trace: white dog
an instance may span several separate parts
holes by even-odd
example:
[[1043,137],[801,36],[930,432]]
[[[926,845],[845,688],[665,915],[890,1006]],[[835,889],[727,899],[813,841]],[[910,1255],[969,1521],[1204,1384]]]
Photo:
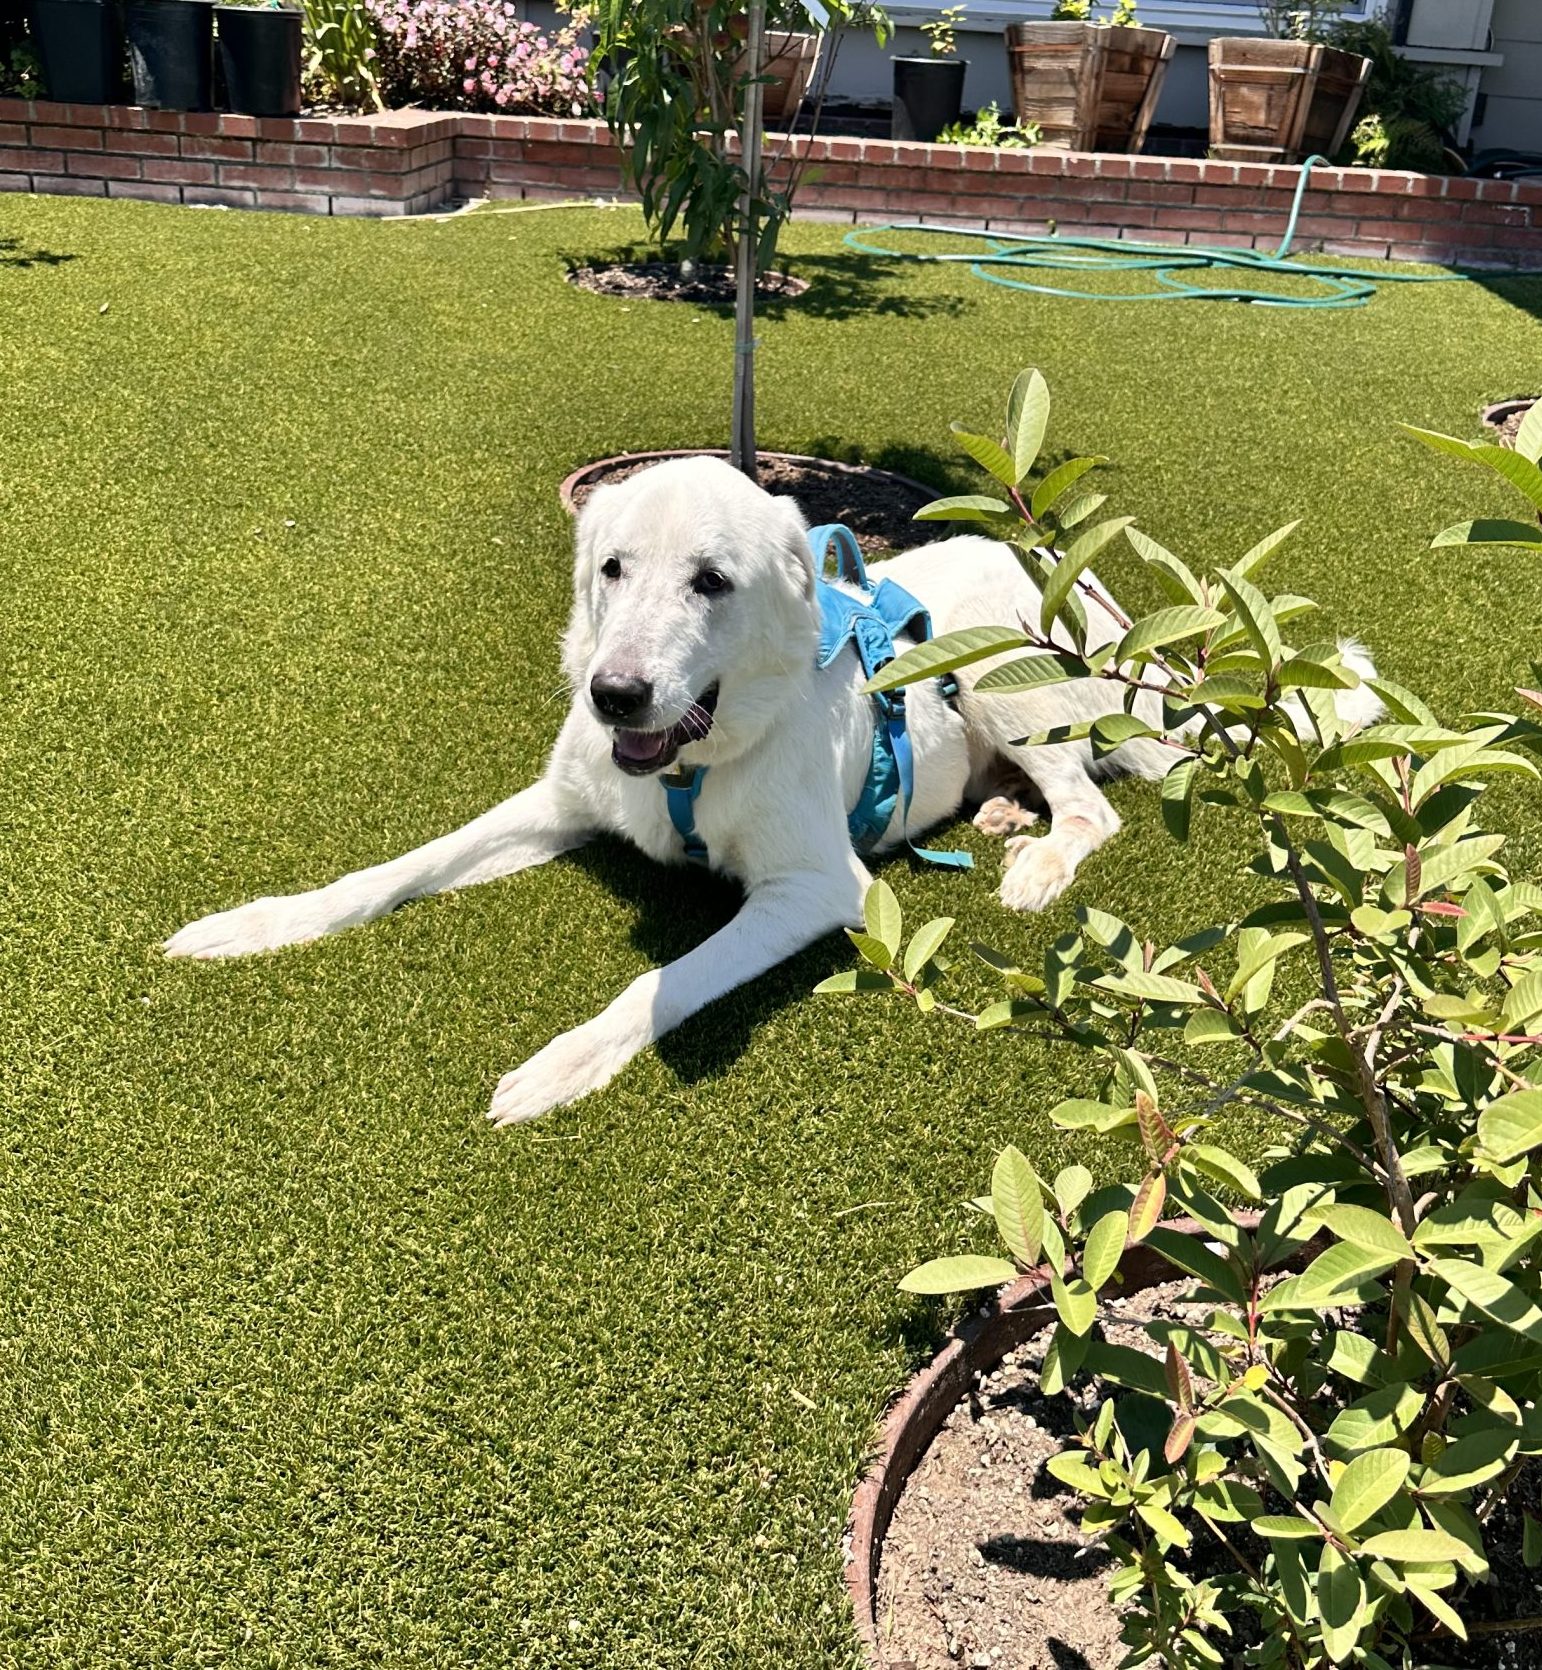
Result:
[[[859,923],[869,874],[850,844],[846,815],[861,793],[872,757],[875,714],[851,646],[826,668],[815,667],[819,617],[805,524],[792,501],[769,496],[719,459],[668,461],[590,497],[578,521],[573,610],[562,653],[574,700],[541,779],[453,834],[310,892],[260,900],[189,924],[166,943],[171,956],[224,958],[311,940],[372,919],[412,898],[487,881],[545,862],[603,831],[624,836],[661,863],[680,864],[687,857],[658,776],[674,765],[709,767],[693,810],[713,867],[741,881],[746,898],[735,919],[682,958],[637,979],[600,1014],[555,1039],[499,1082],[488,1116],[501,1125],[530,1119],[605,1085],[633,1056],[702,1008],[836,928]],[[975,695],[972,686],[989,661],[964,670],[951,703],[933,680],[912,687],[906,696],[916,775],[910,834],[954,816],[967,801],[981,801],[979,827],[1011,836],[1034,821],[1020,794],[1031,784],[1049,812],[1048,834],[1009,841],[1000,897],[1012,909],[1041,910],[1066,890],[1080,862],[1117,832],[1119,819],[1095,784],[1087,742],[1023,749],[1010,739],[1119,710],[1122,687],[1111,681],[1071,681],[1016,695]],[[934,632],[1038,618],[1039,596],[1007,546],[973,536],[926,545],[881,567],[929,610]],[[1137,740],[1097,766],[1157,778],[1173,764],[1171,749]],[[1104,592],[1085,598],[1092,646],[1115,640],[1123,628]],[[900,807],[875,850],[903,844]],[[1354,698],[1372,715],[1373,697],[1357,689]]]

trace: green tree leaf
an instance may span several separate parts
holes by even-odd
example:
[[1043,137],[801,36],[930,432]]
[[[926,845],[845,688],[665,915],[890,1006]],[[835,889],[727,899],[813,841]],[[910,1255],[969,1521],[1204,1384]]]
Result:
[[1044,1210],[1039,1180],[1031,1164],[1015,1146],[1008,1145],[997,1158],[991,1178],[991,1197],[993,1214],[1004,1243],[1022,1265],[1031,1266],[1038,1262],[1043,1239]]
[[891,950],[885,943],[864,932],[848,929],[847,936],[864,960],[876,969],[886,971],[892,967],[893,957]]
[[896,897],[888,884],[880,879],[871,884],[864,897],[864,920],[868,934],[886,949],[891,963],[899,953],[903,925],[901,908]]
[[909,1272],[899,1283],[901,1291],[924,1295],[942,1295],[996,1287],[1016,1278],[1018,1271],[1012,1263],[1004,1259],[971,1255],[962,1255],[932,1260]]
[[1278,628],[1266,599],[1245,577],[1229,575],[1224,571],[1218,576],[1236,611],[1245,634],[1268,668],[1277,668],[1282,658],[1282,646]]
[[907,980],[914,981],[920,972],[939,950],[954,926],[955,918],[943,917],[928,922],[913,935],[906,950],[904,962],[904,972]]
[[1084,1277],[1094,1293],[1100,1290],[1114,1274],[1124,1250],[1128,1228],[1128,1211],[1113,1210],[1100,1217],[1089,1233],[1084,1244],[1082,1263]]
[[1345,1531],[1352,1531],[1371,1518],[1396,1497],[1409,1476],[1410,1457],[1402,1450],[1387,1448],[1366,1451],[1356,1456],[1348,1463],[1333,1489],[1330,1506]]
[[992,521],[1013,516],[1013,507],[1005,501],[986,495],[958,495],[931,501],[913,514],[912,521]]
[[1089,456],[1070,459],[1047,474],[1032,494],[1029,505],[1030,513],[1035,521],[1040,521],[1066,491],[1092,469],[1108,462],[1104,456]]
[[1360,1636],[1363,1623],[1367,1622],[1364,1586],[1358,1567],[1330,1543],[1323,1551],[1318,1571],[1317,1590],[1318,1608],[1321,1620],[1323,1645],[1333,1663],[1342,1664],[1353,1651]]
[[1015,380],[1008,401],[1007,435],[1016,470],[1016,479],[1020,481],[1029,473],[1040,451],[1047,426],[1050,408],[1049,388],[1038,369],[1024,370]]
[[1365,1207],[1351,1204],[1336,1204],[1316,1210],[1311,1216],[1322,1223],[1342,1241],[1373,1254],[1384,1255],[1394,1261],[1414,1258],[1414,1247],[1384,1214]]
[[1542,1144],[1542,1091],[1524,1090],[1503,1096],[1484,1109],[1478,1120],[1478,1138],[1492,1158],[1502,1164],[1512,1161]]
[[1122,517],[1099,524],[1079,536],[1058,560],[1043,589],[1040,613],[1040,631],[1042,636],[1048,637],[1078,578],[1101,549],[1116,535],[1134,520],[1130,517]]
[[955,421],[949,427],[961,447],[982,467],[1005,486],[1013,488],[1021,478],[1021,472],[1016,469],[1013,458],[999,442],[987,436],[971,433]]
[[862,968],[841,971],[819,982],[813,989],[816,994],[838,994],[888,992],[895,990],[892,980],[885,974],[872,968]]
[[1459,1560],[1467,1555],[1467,1548],[1459,1540],[1443,1531],[1423,1529],[1406,1529],[1381,1532],[1367,1539],[1361,1546],[1362,1554],[1399,1564],[1423,1564]]
[[978,679],[974,689],[981,694],[997,694],[1040,687],[1086,677],[1086,664],[1070,654],[1031,651],[1025,655],[991,668]]
[[1121,639],[1111,658],[1114,665],[1122,666],[1138,653],[1166,646],[1208,632],[1225,621],[1226,617],[1220,610],[1192,605],[1183,605],[1163,609],[1137,620]]
[[1442,1258],[1429,1261],[1428,1270],[1474,1308],[1503,1326],[1537,1343],[1542,1343],[1542,1313],[1524,1291],[1499,1274],[1463,1260]]

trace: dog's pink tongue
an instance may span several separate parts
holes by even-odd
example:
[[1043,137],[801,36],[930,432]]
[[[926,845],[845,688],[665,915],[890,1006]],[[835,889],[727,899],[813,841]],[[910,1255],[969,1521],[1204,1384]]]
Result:
[[618,754],[627,761],[637,764],[646,764],[662,755],[669,740],[669,732],[652,733],[624,730],[618,730],[615,734],[615,747]]

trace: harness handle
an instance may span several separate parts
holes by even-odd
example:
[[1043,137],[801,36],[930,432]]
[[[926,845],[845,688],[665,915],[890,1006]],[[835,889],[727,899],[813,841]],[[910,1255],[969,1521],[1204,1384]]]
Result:
[[816,577],[825,579],[830,546],[834,544],[836,559],[835,578],[847,580],[869,590],[870,585],[862,552],[854,534],[843,524],[824,524],[809,530],[807,538],[813,561]]

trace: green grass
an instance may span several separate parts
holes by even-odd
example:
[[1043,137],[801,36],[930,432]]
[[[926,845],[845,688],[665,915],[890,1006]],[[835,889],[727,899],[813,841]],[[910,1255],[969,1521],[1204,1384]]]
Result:
[[[930,1346],[936,1324],[893,1288],[909,1261],[964,1243],[957,1206],[1008,1138],[1049,1164],[1071,1152],[1044,1110],[1079,1084],[1079,1062],[807,991],[847,955],[832,941],[720,1005],[586,1103],[505,1135],[480,1119],[497,1075],[729,914],[729,888],[692,898],[617,846],[436,902],[314,947],[226,967],[164,963],[155,944],[189,916],[386,857],[461,822],[536,773],[561,714],[555,644],[568,599],[568,529],[554,487],[577,462],[622,449],[718,443],[725,431],[731,324],[717,314],[587,296],[561,283],[562,264],[637,236],[629,213],[565,212],[402,227],[13,198],[0,204],[0,784],[0,1663],[19,1666],[831,1666],[854,1662],[839,1578],[841,1521],[879,1408]],[[1295,514],[1309,520],[1269,575],[1372,643],[1385,670],[1448,709],[1504,703],[1537,647],[1542,577],[1521,555],[1426,551],[1431,532],[1464,514],[1515,507],[1485,480],[1395,437],[1394,419],[1470,434],[1480,402],[1536,385],[1542,282],[1388,289],[1364,312],[1291,315],[1233,305],[1106,308],[1012,296],[948,272],[845,260],[832,230],[798,227],[787,239],[817,288],[764,321],[759,410],[766,445],[867,456],[961,488],[946,423],[993,424],[1017,368],[1041,365],[1054,390],[1053,448],[1110,453],[1113,502],[1195,563],[1228,559]],[[1149,787],[1113,791],[1128,828],[1045,919],[1007,920],[994,902],[992,844],[960,831],[983,861],[973,878],[887,870],[907,906],[1032,954],[1089,900],[1162,934],[1228,911],[1242,895],[1235,832],[1213,814],[1188,855],[1164,839]],[[1541,869],[1536,791],[1504,789],[1517,874]]]

